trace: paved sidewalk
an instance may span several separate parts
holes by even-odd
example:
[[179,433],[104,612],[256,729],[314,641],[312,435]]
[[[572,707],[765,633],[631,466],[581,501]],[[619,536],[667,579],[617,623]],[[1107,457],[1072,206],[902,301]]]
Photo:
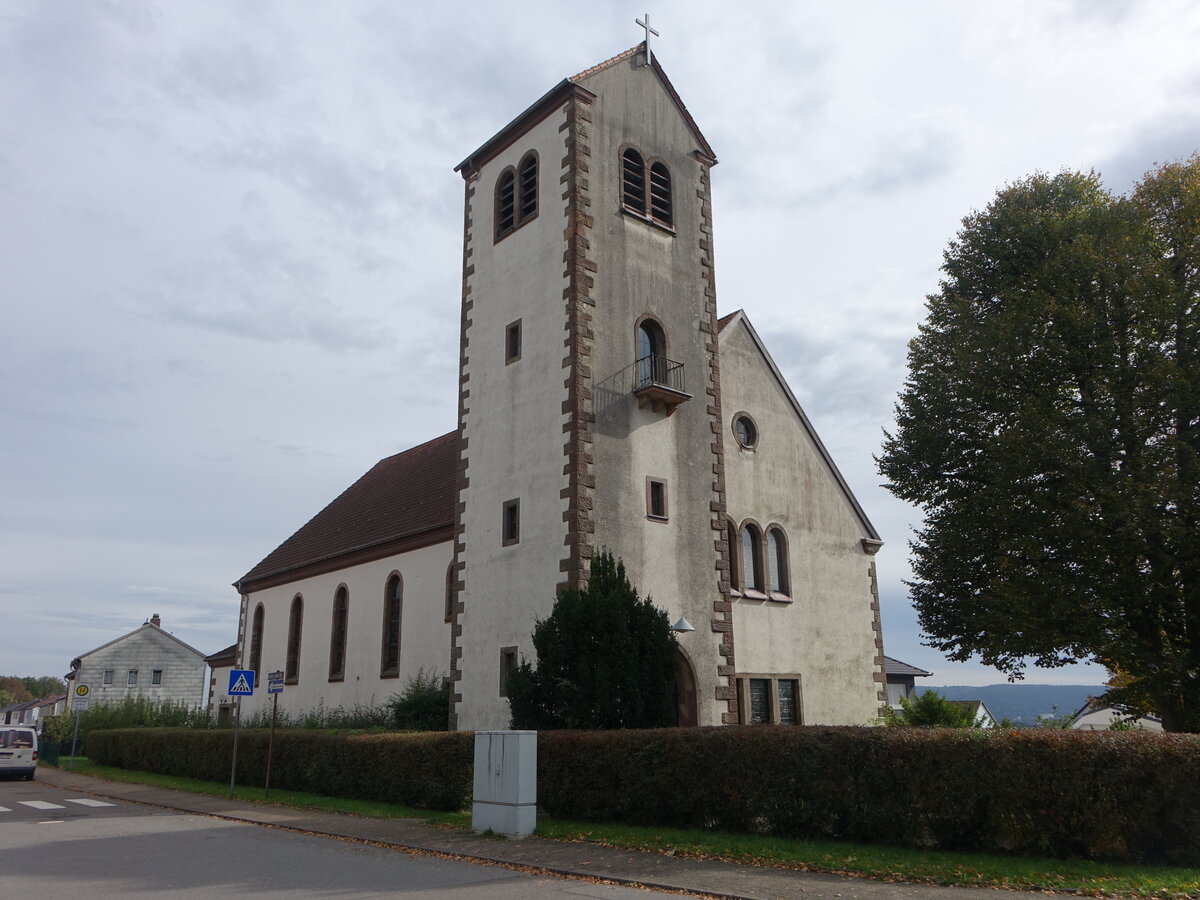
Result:
[[[56,787],[119,800],[248,823],[376,844],[416,853],[438,854],[478,863],[506,866],[578,878],[594,879],[738,900],[824,900],[828,898],[879,900],[916,897],[937,900],[987,900],[981,889],[921,886],[669,856],[651,852],[619,850],[593,844],[534,839],[504,839],[431,826],[419,820],[370,817],[291,808],[101,779],[47,766],[38,768],[37,780]],[[1044,896],[1030,892],[1025,897]]]

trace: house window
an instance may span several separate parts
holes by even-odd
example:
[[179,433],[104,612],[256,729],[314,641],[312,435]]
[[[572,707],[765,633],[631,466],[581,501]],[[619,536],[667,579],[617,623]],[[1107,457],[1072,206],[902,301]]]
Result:
[[499,697],[508,697],[509,680],[518,668],[518,648],[514,646],[500,648],[499,675]]
[[152,685],[162,685],[162,680],[163,670],[159,669],[152,670]]
[[401,576],[397,573],[393,573],[386,582],[385,595],[381,659],[381,677],[398,677],[403,604],[403,584]]
[[796,675],[764,675],[739,676],[737,680],[739,700],[739,717],[742,724],[762,724],[797,725],[802,724],[800,686],[800,678]]
[[285,676],[286,683],[293,684],[298,683],[303,619],[303,600],[301,595],[297,594],[293,599],[290,612],[286,657]]
[[764,585],[761,546],[762,548],[761,534],[757,526],[752,523],[745,523],[742,528],[741,552],[742,558],[742,580],[743,590],[764,591]]
[[136,686],[138,682],[138,669],[129,669],[127,683],[130,686]]
[[329,681],[344,680],[345,672],[348,616],[348,589],[343,585],[338,588],[335,594],[332,611],[331,642],[329,664]]
[[778,686],[778,723],[782,725],[795,725],[799,723],[798,710],[798,681],[791,679],[782,679],[777,682]]
[[764,678],[750,678],[749,683],[749,713],[748,724],[767,724],[771,723],[770,706],[770,698],[771,680]]
[[497,181],[495,203],[495,240],[499,240],[537,216],[538,202],[538,158],[536,152],[530,151],[523,158],[515,170],[511,167],[504,169]]
[[452,563],[447,567],[445,588],[444,613],[444,622],[451,622],[453,618],[453,582],[454,564]]
[[505,365],[513,363],[521,358],[522,330],[521,318],[506,326],[505,335]]
[[790,587],[787,541],[782,529],[777,526],[773,526],[767,530],[767,567],[770,593],[785,597],[791,594]]
[[735,438],[740,448],[750,450],[756,447],[758,440],[758,431],[754,421],[747,413],[739,413],[733,419],[733,430]]
[[502,518],[502,546],[508,546],[518,544],[520,537],[520,499],[513,499],[503,503]]
[[113,684],[114,678],[114,670],[110,669],[105,669],[103,676],[103,684],[108,685]]
[[250,669],[254,672],[256,685],[261,679],[261,665],[264,621],[265,613],[263,604],[259,603],[255,610],[251,633],[250,656]]
[[667,485],[666,480],[647,477],[647,517],[653,520],[667,521],[668,517],[667,494]]

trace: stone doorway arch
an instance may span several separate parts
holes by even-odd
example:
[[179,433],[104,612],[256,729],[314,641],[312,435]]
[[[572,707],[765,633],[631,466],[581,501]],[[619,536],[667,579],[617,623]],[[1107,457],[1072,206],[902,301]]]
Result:
[[697,683],[694,669],[683,648],[677,648],[675,691],[677,714],[677,723],[679,727],[698,727]]

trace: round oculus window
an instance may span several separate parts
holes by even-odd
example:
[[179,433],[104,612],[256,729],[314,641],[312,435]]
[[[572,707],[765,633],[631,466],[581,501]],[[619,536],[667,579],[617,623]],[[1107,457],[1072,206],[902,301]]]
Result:
[[737,441],[742,448],[752,448],[756,445],[758,438],[757,429],[753,421],[748,415],[740,414],[734,418],[734,431]]

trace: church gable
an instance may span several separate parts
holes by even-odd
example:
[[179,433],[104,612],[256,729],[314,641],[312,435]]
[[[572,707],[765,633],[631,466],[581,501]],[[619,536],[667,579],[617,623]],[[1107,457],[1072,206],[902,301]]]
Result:
[[[744,312],[740,310],[720,318],[718,324],[721,359],[723,410],[726,421],[727,462],[735,466],[740,445],[736,419],[743,413],[747,416],[753,429],[765,434],[766,439],[788,439],[780,434],[771,435],[766,429],[776,429],[781,413],[786,419],[786,430],[803,434],[807,459],[802,461],[809,470],[823,471],[828,481],[829,494],[841,497],[847,514],[872,552],[878,548],[880,538],[768,351]],[[766,421],[756,422],[759,415],[766,417]],[[747,456],[754,458],[757,448]]]

